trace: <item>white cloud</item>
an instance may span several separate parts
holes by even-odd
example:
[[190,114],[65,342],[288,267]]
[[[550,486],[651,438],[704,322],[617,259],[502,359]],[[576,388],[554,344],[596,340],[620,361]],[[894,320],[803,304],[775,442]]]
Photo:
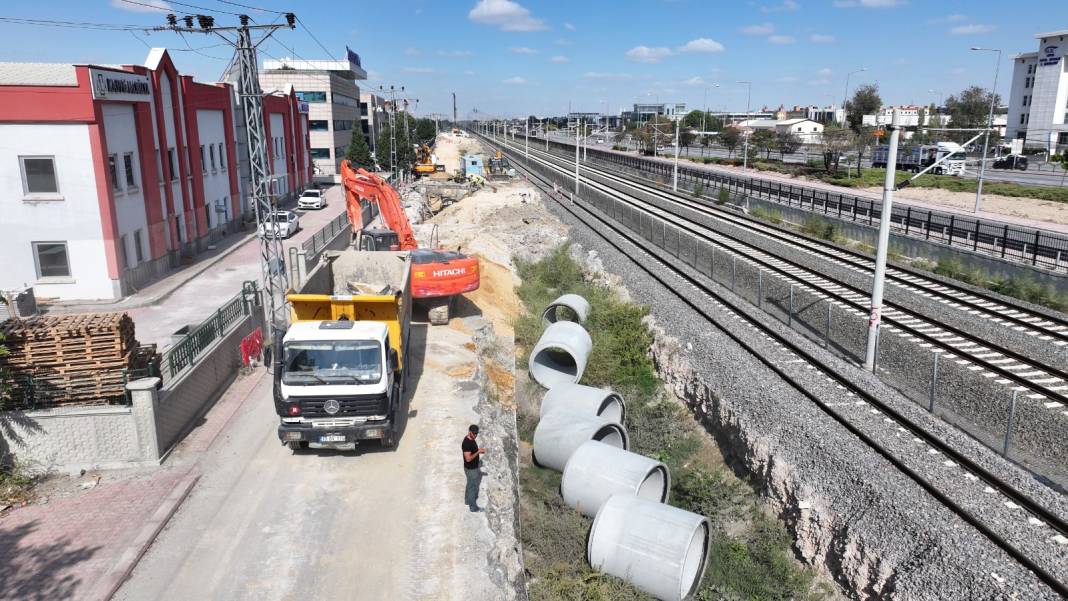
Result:
[[413,47],[409,47],[404,50],[404,55],[407,56],[417,56],[421,53],[420,52],[419,50]]
[[856,7],[867,8],[892,8],[902,6],[907,4],[907,0],[835,0],[832,5],[838,8],[852,8]]
[[528,83],[526,79],[520,76],[517,76],[502,80],[502,83],[510,85],[523,85]]
[[809,41],[813,43],[823,44],[828,43],[833,43],[836,41],[834,36],[830,35],[822,34],[811,34],[809,37]]
[[949,30],[949,35],[971,35],[988,33],[993,31],[996,29],[994,26],[982,24],[971,24],[954,27]]
[[569,61],[568,57],[561,55],[557,55],[550,58],[550,62],[557,63],[568,63]]
[[792,44],[796,41],[794,37],[785,35],[772,35],[768,37],[768,41],[773,44],[781,45]]
[[436,54],[439,56],[449,58],[463,58],[473,56],[474,52],[467,50],[460,50],[450,51],[438,50]]
[[830,68],[823,68],[816,71],[816,75],[824,78],[828,77],[834,73]]
[[402,70],[403,72],[415,74],[426,74],[435,73],[434,69],[430,68],[422,67],[404,67]]
[[699,76],[694,76],[684,81],[685,85],[696,86],[700,86],[705,84],[704,80]]
[[[121,0],[111,0],[111,7],[130,12],[147,13],[152,13],[159,14],[159,11],[171,11],[175,10],[164,0],[138,0],[142,5],[126,3]],[[149,6],[141,6],[143,5],[151,5]]]
[[583,78],[590,79],[619,80],[628,80],[632,78],[632,74],[620,72],[618,73],[598,72],[587,72],[583,74]]
[[769,35],[774,32],[774,26],[770,23],[763,23],[759,24],[755,24],[740,28],[740,32],[747,35],[762,36]]
[[497,27],[503,31],[520,31],[524,32],[548,30],[543,20],[533,17],[528,9],[511,0],[479,0],[469,13],[468,18],[473,22]]
[[510,47],[508,51],[517,54],[537,54],[538,52],[537,50],[532,48],[526,47]]
[[673,54],[670,48],[662,47],[657,47],[637,46],[627,51],[625,55],[627,59],[635,62],[652,64],[661,62],[665,58]]
[[568,39],[564,38],[559,38],[553,41],[554,45],[566,46],[571,45],[572,41]]
[[770,6],[761,6],[760,10],[765,13],[778,12],[795,11],[800,9],[800,4],[794,0],[784,0],[781,4]]
[[679,52],[694,53],[706,53],[723,52],[724,46],[720,43],[708,38],[699,38],[690,41],[678,49]]
[[564,28],[569,31],[575,31],[575,27],[572,23],[568,22],[564,22],[563,25]]

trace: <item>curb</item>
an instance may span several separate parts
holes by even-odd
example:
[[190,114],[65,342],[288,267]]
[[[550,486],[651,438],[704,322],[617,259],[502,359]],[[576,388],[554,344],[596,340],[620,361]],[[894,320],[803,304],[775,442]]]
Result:
[[200,473],[191,473],[178,482],[162,503],[146,522],[112,567],[98,582],[94,593],[87,596],[88,599],[110,600],[130,575],[133,570],[170,519],[187,497],[200,477]]

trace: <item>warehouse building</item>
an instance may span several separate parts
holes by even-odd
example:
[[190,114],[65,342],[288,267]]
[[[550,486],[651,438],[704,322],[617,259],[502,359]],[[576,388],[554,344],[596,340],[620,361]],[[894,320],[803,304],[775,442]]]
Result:
[[[248,205],[238,173],[234,91],[229,84],[203,84],[179,73],[166,49],[152,49],[143,65],[99,65],[35,63],[0,63],[0,164],[0,211],[4,216],[5,242],[0,249],[0,290],[32,289],[37,297],[67,300],[117,299],[144,287],[227,235],[239,230]],[[267,98],[265,118],[275,176],[285,176],[287,185],[299,189],[311,179],[307,161],[307,139],[296,127],[285,127],[285,119],[302,120],[295,96]]]

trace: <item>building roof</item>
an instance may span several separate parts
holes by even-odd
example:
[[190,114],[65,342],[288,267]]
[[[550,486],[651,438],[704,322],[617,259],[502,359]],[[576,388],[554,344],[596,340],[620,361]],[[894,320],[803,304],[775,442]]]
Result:
[[819,123],[811,119],[805,118],[794,118],[792,119],[779,120],[771,119],[755,119],[743,121],[737,125],[756,129],[769,128],[775,128],[779,126],[791,126],[803,122]]
[[59,63],[0,62],[0,85],[51,86],[78,86],[75,66],[71,64]]
[[1037,58],[1038,54],[1037,52],[1029,52],[1025,53],[1021,53],[1010,55],[1010,59],[1016,60],[1018,59],[1022,59]]
[[307,60],[285,57],[277,60],[263,60],[263,71],[304,71],[321,72],[325,71],[334,72],[347,79],[356,80],[367,80],[367,73],[360,65],[348,60]]
[[1068,35],[1068,30],[1060,30],[1051,32],[1034,34],[1036,35],[1032,36],[1036,39],[1048,38],[1051,37]]

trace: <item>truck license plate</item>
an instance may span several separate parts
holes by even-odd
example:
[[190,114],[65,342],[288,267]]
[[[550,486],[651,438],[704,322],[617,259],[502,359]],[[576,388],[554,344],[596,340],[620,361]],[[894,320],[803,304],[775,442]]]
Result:
[[336,434],[326,435],[320,437],[320,442],[323,443],[340,442],[344,442],[346,438],[344,435]]

